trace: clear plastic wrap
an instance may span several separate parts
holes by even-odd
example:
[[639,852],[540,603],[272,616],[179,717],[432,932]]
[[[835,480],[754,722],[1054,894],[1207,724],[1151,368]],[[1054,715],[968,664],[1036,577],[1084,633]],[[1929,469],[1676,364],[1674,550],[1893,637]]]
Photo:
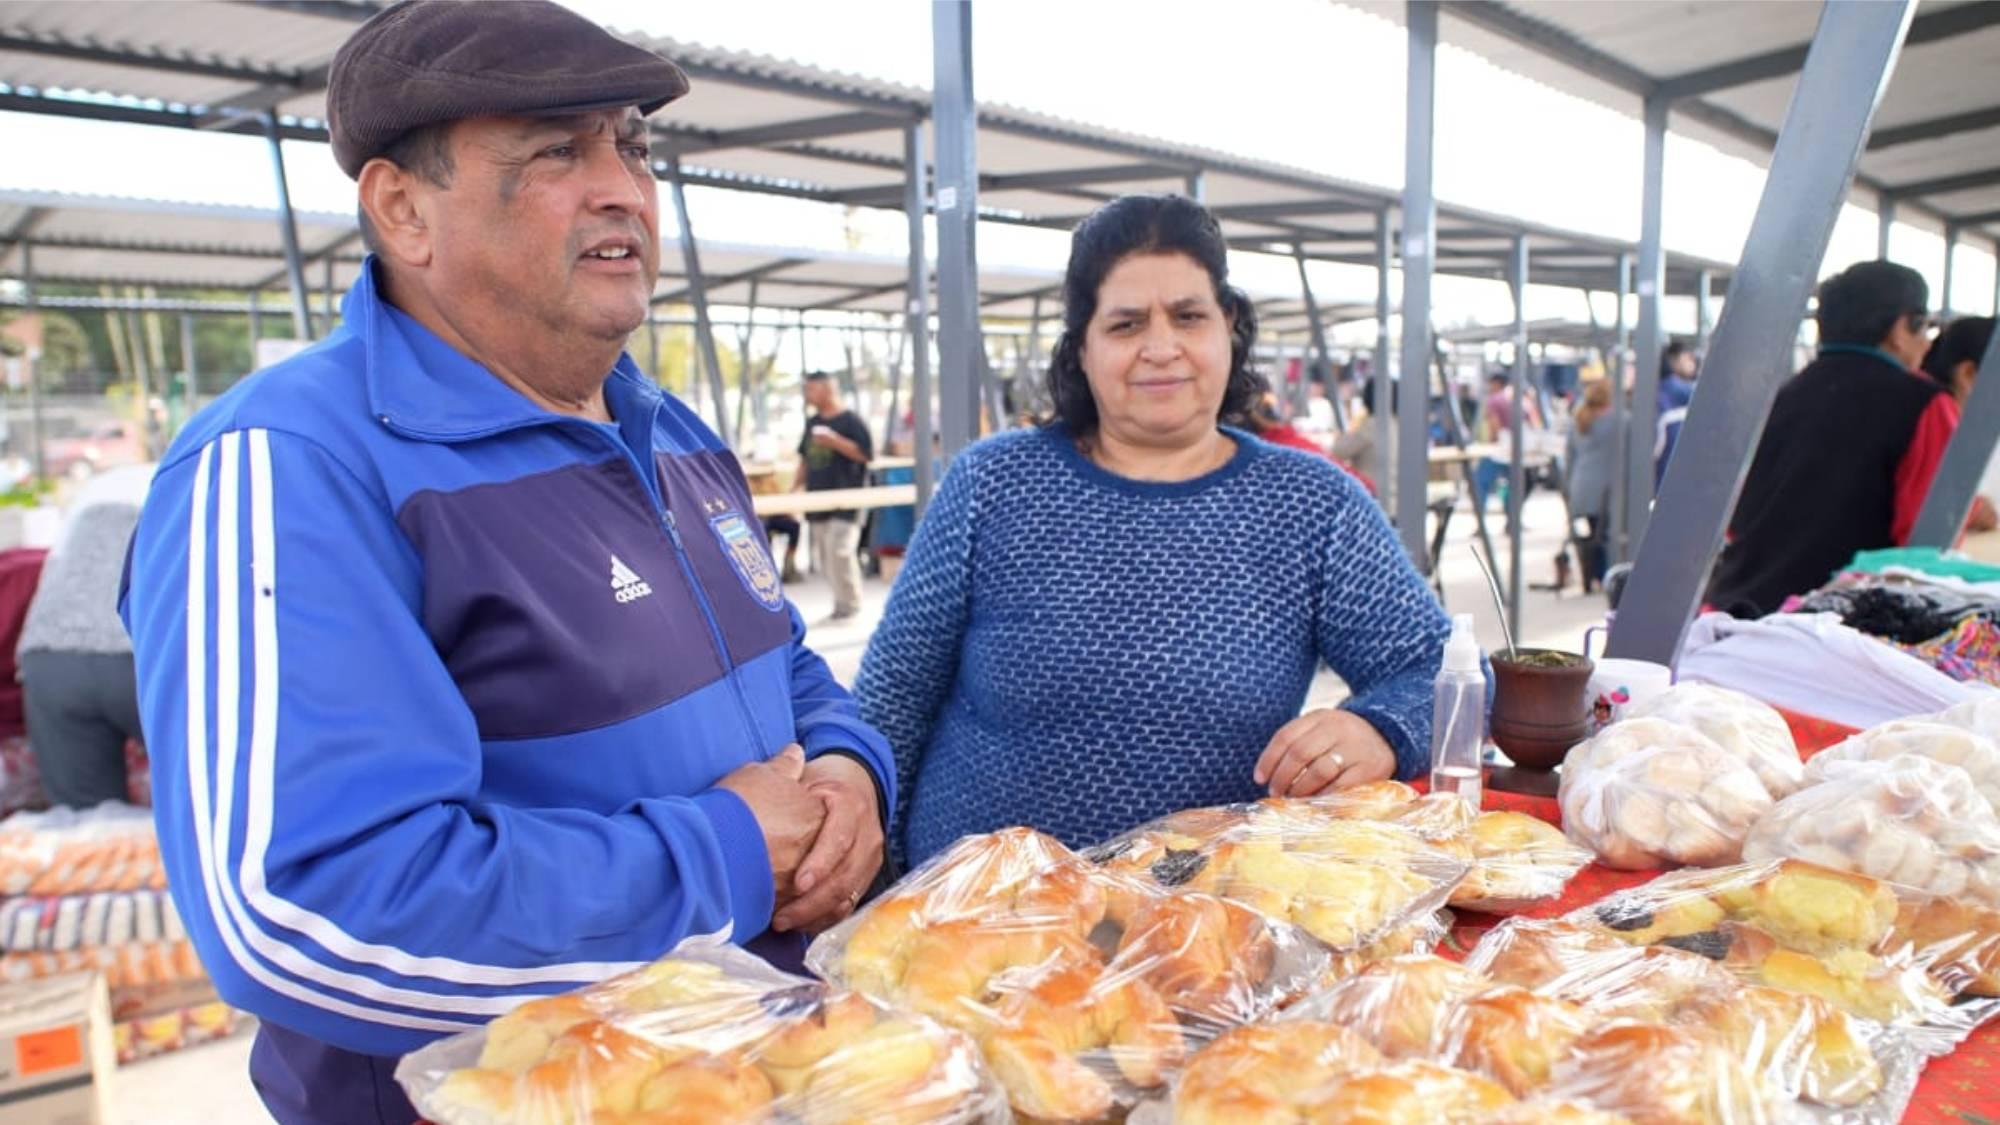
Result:
[[806,963],[822,977],[966,1031],[976,1039],[1019,1113],[1041,1120],[1091,1121],[1158,1088],[1183,1060],[1188,1049],[1227,1028],[1264,1018],[1320,984],[1330,955],[1302,931],[1215,896],[1167,889],[1099,869],[1048,837],[1023,828],[964,838],[897,884],[890,892],[813,942]]
[[0,823],[0,895],[54,897],[116,891],[165,890],[166,882],[150,810],[108,802],[84,813],[66,809],[17,814]]
[[1900,719],[1868,729],[1816,754],[1806,765],[1807,785],[1816,785],[1827,779],[1835,762],[1880,761],[1911,754],[1962,769],[1970,776],[1974,788],[1996,812],[2000,812],[2000,744],[1975,730],[1930,719]]
[[1245,1029],[1215,1041],[1194,1058],[1169,1099],[1159,1098],[1140,1107],[1129,1118],[1130,1125],[1478,1125],[1515,1101],[1503,1087],[1480,1075],[1427,1061],[1385,1062],[1367,1059],[1368,1047],[1336,1024],[1289,1022],[1281,1026]]
[[707,939],[690,939],[666,959],[584,990],[528,1002],[484,1028],[435,1042],[402,1059],[395,1075],[420,1111],[436,1125],[696,1125],[766,1125],[778,1121],[833,1125],[866,1122],[899,1125],[997,1125],[1008,1120],[1004,1099],[968,1037],[922,1017],[897,1012],[859,995],[782,973],[742,950]]
[[1166,887],[1203,892],[1245,904],[1269,917],[1294,923],[1338,953],[1359,950],[1443,907],[1470,867],[1470,860],[1434,845],[1418,830],[1378,817],[1400,807],[1387,798],[1395,791],[1379,789],[1358,801],[1346,798],[1270,800],[1247,805],[1190,810],[1161,819],[1085,852],[1105,871]]
[[1471,864],[1465,877],[1454,889],[1447,903],[1453,907],[1498,914],[1519,912],[1559,897],[1570,880],[1594,859],[1592,852],[1570,841],[1559,829],[1532,815],[1511,811],[1479,811],[1467,798],[1443,793],[1423,796],[1392,815],[1390,821],[1412,827],[1438,848],[1467,860]]
[[1451,1007],[1437,1027],[1434,1049],[1439,1061],[1489,1076],[1518,1097],[1527,1097],[1547,1085],[1556,1062],[1597,1020],[1579,1003],[1515,986],[1500,986],[1466,997]]
[[1682,1027],[1616,1021],[1598,1026],[1578,1037],[1555,1063],[1545,1093],[1552,1097],[1577,1099],[1604,1111],[1621,1114],[1638,1125],[1758,1125],[1778,1119],[1766,1087],[1722,1043]]
[[1730,755],[1750,767],[1774,800],[1788,795],[1803,786],[1803,772],[1796,741],[1782,715],[1772,706],[1742,693],[1704,683],[1688,682],[1677,684],[1659,696],[1633,704],[1627,712],[1626,720],[1651,717],[1665,720],[1697,730]]
[[1570,752],[1562,772],[1558,795],[1566,834],[1612,867],[1633,870],[1669,865],[1711,866],[1736,862],[1752,825],[1774,803],[1764,785],[1746,764],[1697,731],[1656,717],[1621,721]]
[[1291,1015],[1324,1020],[1353,1029],[1390,1059],[1432,1058],[1440,1023],[1455,1002],[1493,986],[1491,979],[1460,964],[1429,955],[1406,955],[1367,965],[1331,989],[1302,1003]]
[[1986,907],[2000,907],[2000,821],[1963,769],[1924,757],[1905,755],[1884,760],[1837,761],[1819,769],[1821,782],[1778,803],[1752,830],[1745,842],[1743,857],[1748,863],[1793,858],[1868,876],[1946,898],[1967,899]]

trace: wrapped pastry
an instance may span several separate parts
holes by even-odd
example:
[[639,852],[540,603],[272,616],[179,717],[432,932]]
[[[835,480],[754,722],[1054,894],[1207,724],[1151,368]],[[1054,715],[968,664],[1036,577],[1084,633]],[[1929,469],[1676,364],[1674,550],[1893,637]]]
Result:
[[1818,784],[1829,777],[1829,767],[1840,761],[1881,761],[1908,754],[1959,767],[1970,776],[1974,788],[1994,810],[2000,811],[2000,745],[1988,736],[1971,729],[1934,720],[1906,719],[1889,722],[1859,733],[1815,755],[1806,765],[1807,784]]
[[1514,1101],[1504,1088],[1481,1076],[1428,1062],[1411,1061],[1378,1068],[1352,1071],[1333,1079],[1320,1090],[1302,1121],[1308,1125],[1473,1125]]
[[832,1125],[863,1120],[903,1125],[1005,1121],[1006,1105],[968,1038],[919,1016],[894,1012],[860,996],[780,973],[752,955],[712,941],[694,938],[666,959],[580,992],[530,1001],[484,1028],[434,1043],[402,1059],[396,1077],[428,1119],[443,1125],[609,1125],[625,1121],[749,1125],[777,1119]]
[[1669,864],[1712,866],[1736,862],[1751,825],[1772,806],[1772,798],[1751,768],[1695,730],[1657,718],[1639,718],[1617,723],[1571,752],[1561,775],[1559,798],[1566,833],[1614,868],[1641,869]]
[[1366,966],[1407,954],[1430,954],[1448,937],[1456,918],[1450,910],[1440,910],[1424,918],[1391,931],[1368,946],[1352,951],[1333,955],[1323,979],[1327,985],[1346,979]]
[[1294,1125],[1304,1119],[1327,1085],[1353,1070],[1379,1067],[1386,1061],[1372,1045],[1348,1028],[1310,1020],[1237,1028],[1218,1037],[1191,1059],[1175,1086],[1172,1117],[1173,1125]]
[[1579,1036],[1554,1066],[1548,1093],[1557,1097],[1574,1098],[1610,1112],[1624,1115],[1638,1125],[1758,1125],[1775,1119],[1762,1086],[1722,1043],[1682,1028],[1651,1024],[1612,1022]]
[[1667,946],[1647,946],[1587,955],[1574,963],[1566,972],[1540,987],[1538,992],[1584,1006],[1595,1016],[1594,1023],[1617,1019],[1653,1022],[1665,1022],[1685,999],[1703,991],[1732,987],[1736,980],[1726,969],[1706,957]]
[[1453,1007],[1443,1022],[1436,1042],[1439,1061],[1488,1076],[1501,1084],[1518,1097],[1526,1097],[1547,1083],[1555,1062],[1596,1020],[1581,1005],[1514,986],[1502,986],[1468,997]]
[[1572,1100],[1539,1098],[1504,1107],[1479,1119],[1479,1125],[1632,1125],[1631,1120],[1621,1115],[1597,1109]]
[[1357,1031],[1390,1058],[1431,1058],[1440,1021],[1452,1003],[1491,986],[1491,982],[1481,974],[1454,963],[1429,955],[1408,955],[1368,965],[1309,1004],[1312,1014]]
[[1980,734],[2000,744],[2000,692],[1984,692],[1974,698],[1927,717],[1931,720],[1954,726]]
[[1875,1096],[1884,1087],[1884,1071],[1854,1020],[1817,996],[1752,985],[1733,985],[1702,990],[1685,997],[1671,1015],[1678,1022],[1718,1037],[1755,1073],[1774,1079],[1787,1092],[1825,1106],[1855,1106]]
[[1967,903],[1928,896],[1913,896],[1900,903],[1893,925],[1879,948],[1887,955],[1921,964],[1949,991],[1982,997],[2000,997],[2000,912]]
[[1626,719],[1657,718],[1691,728],[1708,738],[1724,751],[1751,768],[1774,800],[1799,790],[1803,783],[1803,769],[1797,745],[1789,726],[1776,709],[1743,693],[1707,684],[1688,682],[1675,685],[1664,693],[1635,703],[1626,711]]
[[1386,789],[1367,802],[1351,803],[1340,797],[1263,801],[1255,805],[1180,812],[1089,850],[1084,854],[1109,874],[1137,877],[1157,887],[1208,893],[1249,906],[1268,917],[1295,924],[1338,953],[1364,948],[1441,907],[1465,874],[1468,862],[1434,846],[1414,829],[1356,814],[1387,808],[1401,796]]
[[[816,939],[806,961],[817,974],[973,1035],[1019,1114],[1046,1121],[1092,1121],[1161,1087],[1193,1047],[1230,1027],[1264,1018],[1319,984],[1331,956],[1304,932],[1236,903],[1123,875],[1087,862],[1049,837],[1022,828],[962,839],[856,915]],[[1183,816],[1181,826],[1200,831],[1202,826]]]
[[1452,906],[1492,913],[1511,913],[1559,897],[1570,880],[1593,859],[1591,852],[1571,842],[1562,831],[1535,817],[1512,811],[1482,812],[1472,823],[1467,834],[1474,866],[1449,900]]
[[1601,927],[1560,920],[1536,920],[1513,918],[1488,931],[1465,959],[1465,967],[1499,982],[1536,989],[1574,969],[1590,954],[1629,949],[1630,944]]
[[2000,821],[1961,768],[1922,757],[1906,755],[1882,761],[1839,761],[1822,768],[1824,781],[1779,803],[1756,826],[1744,844],[1745,859],[1754,862],[1790,857],[1853,872],[1948,898],[1965,898],[1987,906],[2000,906]]

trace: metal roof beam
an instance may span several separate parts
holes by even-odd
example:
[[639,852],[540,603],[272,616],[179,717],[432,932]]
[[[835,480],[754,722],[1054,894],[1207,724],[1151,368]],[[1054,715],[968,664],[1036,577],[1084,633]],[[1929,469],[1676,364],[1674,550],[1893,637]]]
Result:
[[264,9],[278,9],[294,13],[358,23],[367,20],[385,5],[376,0],[234,0],[243,6]]
[[[0,94],[0,110],[123,123],[184,128],[201,128],[203,117],[191,113],[140,108],[37,95]],[[278,132],[285,140],[300,140],[324,143],[329,139],[325,129],[280,123]],[[215,126],[218,131],[262,134],[263,128],[260,118],[255,115],[229,119]]]
[[[345,233],[325,244],[303,255],[301,259],[301,265],[319,262],[331,255],[336,255],[342,250],[361,240],[361,233],[358,227]],[[285,266],[253,284],[250,288],[261,290],[278,284],[287,280],[290,266]]]
[[[42,250],[81,250],[126,253],[152,253],[201,257],[217,257],[263,259],[279,256],[283,251],[273,248],[264,248],[161,242],[125,239],[94,239],[63,236],[33,239],[35,247]],[[8,238],[0,241],[12,244],[18,239]]]
[[1561,60],[1581,71],[1621,89],[1642,96],[1650,92],[1655,82],[1647,74],[1559,28],[1524,15],[1491,0],[1442,0],[1439,6],[1442,12],[1544,54]]
[[912,113],[892,115],[873,110],[842,113],[733,130],[715,131],[685,131],[655,128],[655,136],[664,140],[674,153],[682,155],[732,148],[759,148],[792,142],[861,133],[900,129],[919,119]]
[[330,62],[300,73],[298,83],[267,83],[203,107],[209,112],[197,123],[196,128],[213,129],[221,127],[243,116],[274,110],[280,103],[303,94],[325,89],[331,66]]
[[1312,199],[1298,201],[1214,206],[1207,209],[1218,219],[1250,221],[1267,218],[1283,219],[1301,216],[1317,216],[1347,214],[1373,214],[1379,210],[1380,204],[1363,204],[1349,199]]
[[1869,141],[1868,150],[1873,151],[1909,143],[1935,139],[1959,133],[2000,126],[2000,105],[1874,131]]
[[[836,87],[762,71],[747,75],[738,69],[690,57],[684,54],[674,62],[692,79],[754,90],[773,91],[834,104],[898,114],[924,116],[929,109],[924,102],[914,99],[856,89]],[[655,44],[641,37],[636,44],[653,50]]]
[[[1096,183],[1112,183],[1182,176],[1185,169],[1169,165],[1141,163],[1013,174],[981,175],[978,188],[982,193],[1012,190],[1056,190]],[[901,200],[904,190],[902,182],[852,189],[833,193],[833,202],[858,205],[897,203]]]
[[[758,280],[788,269],[808,263],[810,259],[794,258],[784,258],[730,275],[706,278],[704,288],[712,292],[729,285]],[[653,298],[651,304],[655,306],[672,303],[686,299],[692,294],[692,287],[685,287]]]
[[845,295],[820,304],[809,307],[803,311],[838,311],[856,302],[890,293],[901,292],[909,287],[908,280],[899,280],[895,282],[854,289]]
[[1996,223],[2000,223],[2000,209],[1976,214],[1955,216],[1951,220],[1951,225],[1962,229]]
[[296,88],[303,79],[302,73],[257,67],[241,62],[226,62],[212,58],[146,53],[127,48],[111,47],[92,42],[78,42],[59,37],[0,32],[0,50],[134,68],[156,70],[258,84],[287,84]]
[[2000,167],[1990,167],[1981,170],[1902,185],[1886,185],[1882,190],[1888,195],[1899,200],[1908,198],[1943,194],[2000,184]]
[[989,294],[980,298],[979,303],[981,307],[993,306],[1016,300],[1040,297],[1059,296],[1062,288],[1061,282],[1017,292]]
[[[1707,94],[1757,82],[1796,74],[1803,66],[1810,44],[1804,43],[1739,59],[1664,79],[1658,84],[1658,93],[1670,101]],[[1912,21],[1905,42],[1906,46],[1938,41],[1981,30],[2000,23],[2000,4],[1968,3],[1919,16]]]

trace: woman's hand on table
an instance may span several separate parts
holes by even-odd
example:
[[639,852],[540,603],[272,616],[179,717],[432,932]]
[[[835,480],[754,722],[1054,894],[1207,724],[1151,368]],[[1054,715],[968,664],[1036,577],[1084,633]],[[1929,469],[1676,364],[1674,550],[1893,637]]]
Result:
[[1395,770],[1394,751],[1371,723],[1355,714],[1334,708],[1310,711],[1289,722],[1277,732],[1258,759],[1253,776],[1257,783],[1266,786],[1273,797],[1306,797],[1391,778]]

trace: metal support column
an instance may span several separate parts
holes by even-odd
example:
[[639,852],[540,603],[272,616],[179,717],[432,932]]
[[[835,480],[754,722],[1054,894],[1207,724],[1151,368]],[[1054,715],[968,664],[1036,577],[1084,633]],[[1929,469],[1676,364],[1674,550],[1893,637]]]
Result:
[[[35,479],[39,480],[46,476],[42,399],[40,386],[39,349],[30,349],[26,355],[26,370],[30,417],[31,457]],[[37,292],[32,241],[25,236],[20,243],[20,256],[25,308],[28,315],[35,315],[37,311]],[[111,331],[120,331],[120,325],[108,325]]]
[[934,429],[931,380],[930,307],[930,284],[926,248],[926,159],[923,124],[910,124],[905,131],[905,204],[909,248],[907,318],[912,377],[911,392],[913,411],[912,452],[915,461],[916,513],[920,520],[932,496],[936,472],[932,442]]
[[261,117],[269,148],[275,178],[279,208],[279,225],[293,300],[293,316],[296,339],[314,340],[306,283],[286,171],[283,159],[282,141],[274,114],[266,112]]
[[1713,329],[1713,273],[1707,269],[1698,272],[1696,296],[1697,330],[1697,354],[1705,359],[1708,351]]
[[1294,390],[1293,417],[1303,417],[1308,410],[1309,384],[1316,376],[1323,381],[1325,392],[1332,407],[1337,432],[1346,432],[1345,409],[1339,395],[1339,390],[1319,308],[1309,281],[1306,259],[1300,245],[1293,244],[1293,254],[1300,282],[1310,333],[1311,351],[1301,369],[1301,377]]
[[1878,196],[1878,260],[1890,260],[1891,234],[1896,214],[1896,203],[1893,197],[1884,194]]
[[1717,332],[1708,371],[1697,385],[1677,451],[1664,480],[1655,522],[1661,531],[1648,537],[1628,584],[1608,646],[1609,655],[1671,663],[1675,659],[1717,553],[1777,390],[1791,373],[1792,346],[1825,251],[1914,11],[1914,0],[1884,0],[1866,4],[1828,4],[1823,10],[1770,164],[1770,169]]
[[1206,205],[1205,172],[1198,170],[1187,175],[1185,182],[1185,188],[1187,197],[1197,203]]
[[182,363],[183,371],[183,398],[191,413],[198,396],[198,374],[196,368],[195,321],[192,313],[183,312],[180,319]]
[[697,349],[710,391],[717,434],[727,439],[729,428],[723,379],[708,306],[705,277],[702,271],[696,239],[687,205],[678,158],[671,158],[667,164],[667,177],[676,214],[690,301],[694,312]]
[[1628,427],[1627,459],[1623,486],[1627,494],[1625,535],[1628,555],[1642,549],[1654,491],[1653,453],[1658,412],[1658,389],[1661,356],[1667,341],[1662,318],[1665,282],[1662,230],[1665,139],[1669,107],[1661,97],[1647,98],[1643,110],[1645,142],[1644,146],[1641,235],[1636,282],[1638,307],[1634,385]]
[[[1629,321],[1627,311],[1628,297],[1632,287],[1633,260],[1629,254],[1619,254],[1616,265],[1617,274],[1616,305],[1611,353],[1608,357],[1608,376],[1612,381],[1616,457],[1614,464],[1626,465],[1633,436],[1630,425],[1630,404],[1625,377],[1630,349]],[[1609,557],[1612,562],[1630,561],[1627,508],[1628,490],[1614,482],[1611,492]]]
[[1399,416],[1397,527],[1406,550],[1422,571],[1430,572],[1436,562],[1427,557],[1426,533],[1428,461],[1428,395],[1425,390],[1432,361],[1430,315],[1437,210],[1433,190],[1436,56],[1439,8],[1435,0],[1409,0],[1407,7],[1408,50],[1405,179],[1401,212],[1403,272],[1401,371],[1410,376],[1410,394],[1403,396]]
[[1994,334],[1980,363],[1977,376],[1959,424],[1949,442],[1911,532],[1909,546],[1948,548],[1953,544],[1963,526],[1979,482],[2000,437],[2000,333]]
[[1385,511],[1396,513],[1396,428],[1394,424],[1395,381],[1389,320],[1391,313],[1390,275],[1392,263],[1390,209],[1385,205],[1377,214],[1375,253],[1377,274],[1376,313],[1378,328],[1372,375],[1375,406],[1371,420],[1374,436],[1374,458],[1378,498]]
[[1944,235],[1944,261],[1941,291],[1936,302],[1936,307],[1942,316],[1949,319],[1953,312],[1952,295],[1955,272],[1955,258],[1960,229],[1954,224],[1946,223]]
[[972,64],[972,5],[969,0],[945,0],[932,5],[934,64],[933,123],[937,146],[935,200],[938,252],[937,274],[943,457],[946,463],[978,436],[984,359],[980,338],[975,239],[977,178],[975,109]]
[[1528,377],[1529,355],[1525,294],[1529,272],[1529,247],[1526,235],[1516,235],[1512,249],[1509,281],[1514,307],[1512,334],[1514,354],[1510,375],[1511,403],[1508,514],[1509,561],[1507,609],[1511,634],[1517,638],[1522,635],[1521,613],[1523,589],[1522,560],[1522,516],[1526,485],[1523,439],[1525,404],[1524,392]]

